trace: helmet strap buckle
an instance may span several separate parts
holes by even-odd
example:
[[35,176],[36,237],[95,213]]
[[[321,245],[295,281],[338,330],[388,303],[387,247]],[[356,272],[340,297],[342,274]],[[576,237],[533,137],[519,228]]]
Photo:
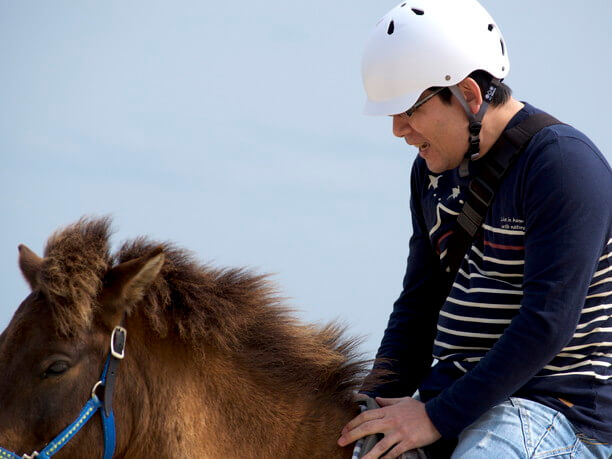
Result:
[[483,98],[483,101],[478,112],[474,115],[457,84],[449,87],[450,91],[461,104],[469,120],[469,148],[464,157],[469,160],[474,160],[480,157],[480,132],[482,128],[482,121],[489,104],[492,100],[500,81],[500,80],[494,77],[491,81],[490,86]]

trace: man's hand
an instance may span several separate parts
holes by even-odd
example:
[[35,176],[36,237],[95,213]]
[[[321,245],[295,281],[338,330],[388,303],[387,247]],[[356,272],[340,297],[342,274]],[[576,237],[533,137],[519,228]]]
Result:
[[381,408],[365,411],[356,417],[345,426],[338,441],[339,446],[344,446],[370,434],[383,433],[384,437],[363,459],[376,459],[383,455],[386,451],[392,448],[384,457],[388,459],[396,458],[406,451],[430,444],[439,439],[441,435],[428,417],[423,403],[410,397],[402,398],[375,398]]

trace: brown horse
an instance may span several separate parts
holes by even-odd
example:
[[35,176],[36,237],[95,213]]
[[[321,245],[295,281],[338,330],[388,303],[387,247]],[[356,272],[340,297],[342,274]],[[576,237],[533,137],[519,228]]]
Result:
[[[128,331],[124,357],[117,372],[113,402],[117,435],[115,457],[264,458],[338,458],[351,456],[350,448],[340,448],[335,444],[343,425],[359,412],[351,397],[363,372],[363,363],[355,360],[353,340],[344,339],[338,326],[317,327],[298,323],[282,303],[265,277],[242,270],[219,270],[197,264],[190,255],[168,244],[155,244],[141,238],[125,244],[114,257],[109,254],[109,219],[83,219],[50,237],[42,259],[24,246],[19,247],[21,269],[33,292],[21,303],[7,329],[0,336],[0,447],[22,454],[41,449],[76,418],[100,377],[109,349],[110,332],[121,323]],[[99,419],[89,421],[59,453],[58,457],[102,457],[103,434]]]

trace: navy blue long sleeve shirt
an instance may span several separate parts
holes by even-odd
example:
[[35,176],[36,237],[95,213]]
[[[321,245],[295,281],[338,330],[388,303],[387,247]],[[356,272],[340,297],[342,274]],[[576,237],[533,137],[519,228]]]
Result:
[[[483,226],[466,255],[447,298],[441,264],[456,215],[460,212],[471,176],[460,178],[457,169],[434,175],[420,157],[414,162],[411,179],[411,205],[413,228],[403,290],[394,307],[377,356],[396,376],[369,393],[384,396],[411,395],[418,387],[430,418],[443,436],[454,437],[486,411],[513,395],[533,400],[563,412],[579,432],[603,441],[612,442],[612,172],[604,157],[585,135],[568,125],[546,127],[535,136],[502,183]],[[537,109],[527,104],[506,126],[513,127]],[[477,173],[477,160],[469,174]],[[433,357],[439,361],[431,368]]]

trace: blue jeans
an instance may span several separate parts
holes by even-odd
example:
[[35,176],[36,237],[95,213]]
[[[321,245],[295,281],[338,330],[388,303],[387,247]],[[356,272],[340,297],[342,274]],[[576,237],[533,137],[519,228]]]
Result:
[[549,458],[593,458],[610,459],[612,455],[612,444],[603,444],[574,431],[573,426],[562,413],[541,404],[528,400],[517,398],[511,398],[506,402],[501,404],[488,411],[460,434],[458,444],[451,459],[472,459]]

